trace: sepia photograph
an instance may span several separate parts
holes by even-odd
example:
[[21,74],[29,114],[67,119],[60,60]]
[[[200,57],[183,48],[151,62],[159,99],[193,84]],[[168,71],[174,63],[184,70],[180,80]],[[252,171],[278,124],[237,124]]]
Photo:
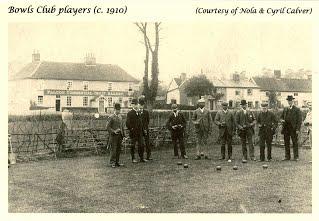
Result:
[[319,73],[313,68],[314,32],[313,23],[305,21],[235,21],[189,21],[130,22],[124,21],[90,22],[8,22],[8,213],[242,213],[282,213],[312,214],[312,76]]

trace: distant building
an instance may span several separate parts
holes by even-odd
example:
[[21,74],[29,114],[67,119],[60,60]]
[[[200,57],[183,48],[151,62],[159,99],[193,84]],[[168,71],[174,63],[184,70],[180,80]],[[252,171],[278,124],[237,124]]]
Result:
[[188,105],[192,106],[196,104],[195,100],[197,99],[193,98],[189,98],[184,91],[185,85],[186,80],[187,82],[187,77],[186,73],[182,73],[179,78],[173,78],[169,84],[166,96],[166,103],[169,104],[175,103],[177,104]]
[[[259,108],[260,104],[260,91],[259,86],[242,75],[236,73],[232,75],[232,79],[220,79],[212,78],[210,79],[216,89],[216,93],[222,93],[223,95],[220,100],[215,103],[219,106],[220,102],[225,101],[229,103],[229,107],[234,108],[239,107],[241,100],[246,99],[249,108]],[[216,109],[217,107],[212,108]]]
[[45,108],[57,111],[61,111],[66,108],[69,109],[94,109],[102,113],[112,109],[114,102],[119,102],[124,107],[129,107],[133,92],[137,90],[139,81],[130,75],[120,67],[116,65],[106,64],[97,64],[95,58],[92,54],[86,55],[84,63],[55,62],[40,61],[40,53],[32,53],[32,62],[28,64],[14,76],[9,79],[9,111],[14,114],[23,113],[33,108]]
[[306,105],[309,101],[312,101],[312,81],[310,73],[307,79],[299,79],[285,78],[281,78],[281,71],[274,71],[274,77],[253,77],[252,82],[256,83],[260,88],[260,98],[261,102],[268,101],[268,93],[272,92],[276,92],[278,101],[279,101],[279,106],[286,105],[287,102],[286,99],[288,95],[293,95],[295,98],[294,102],[296,106],[302,107]]

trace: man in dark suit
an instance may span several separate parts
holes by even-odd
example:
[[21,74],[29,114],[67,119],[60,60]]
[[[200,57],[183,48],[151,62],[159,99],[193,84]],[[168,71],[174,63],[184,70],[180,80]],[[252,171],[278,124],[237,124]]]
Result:
[[178,110],[178,108],[176,104],[172,104],[172,112],[169,116],[168,120],[166,124],[167,127],[171,132],[172,141],[174,146],[174,158],[179,158],[178,149],[178,143],[180,150],[181,154],[181,158],[187,159],[188,158],[186,154],[184,142],[184,132],[186,125],[186,121],[183,115]]
[[146,162],[146,161],[143,156],[144,150],[142,142],[143,136],[142,123],[140,114],[138,108],[138,101],[135,97],[131,102],[132,106],[132,110],[130,110],[127,114],[126,125],[129,131],[129,136],[131,140],[131,153],[132,161],[133,163],[137,163],[136,159],[135,158],[135,146],[137,143],[138,147],[138,153],[140,160],[140,162]]
[[298,135],[300,132],[300,130],[302,122],[302,115],[300,109],[293,104],[294,97],[290,95],[288,95],[286,100],[288,101],[289,106],[285,108],[284,108],[283,112],[281,116],[281,121],[283,125],[282,132],[284,136],[285,150],[285,156],[284,161],[289,160],[291,159],[290,150],[290,137],[291,139],[293,144],[293,148],[294,160],[297,161],[299,160],[298,147]]
[[219,110],[216,115],[214,120],[216,125],[218,125],[219,129],[219,138],[221,142],[221,156],[220,160],[224,160],[225,158],[225,146],[227,142],[228,152],[228,162],[231,162],[232,156],[232,141],[233,131],[235,124],[234,115],[228,109],[228,103],[223,101],[222,106],[222,110]]
[[271,152],[273,136],[276,132],[276,130],[278,123],[276,117],[274,113],[268,110],[268,105],[267,103],[263,103],[261,104],[262,108],[262,112],[258,115],[257,119],[257,123],[259,127],[259,134],[260,156],[260,161],[265,161],[265,142],[267,146],[267,161],[271,161],[272,159]]
[[119,163],[120,154],[121,150],[122,140],[125,135],[122,116],[120,114],[121,107],[119,103],[115,103],[114,108],[115,108],[115,112],[109,118],[109,120],[107,125],[107,129],[110,135],[110,144],[111,149],[110,158],[110,164],[113,168],[121,166]]
[[151,156],[151,152],[149,130],[149,126],[150,118],[148,110],[145,109],[145,96],[141,96],[138,101],[139,103],[139,107],[142,124],[143,134],[143,143],[145,148],[146,154],[146,160],[152,160]]
[[236,112],[235,119],[235,123],[238,130],[238,134],[241,139],[242,146],[243,158],[242,162],[245,163],[247,162],[247,150],[246,143],[248,140],[250,160],[255,161],[256,161],[256,159],[254,153],[254,147],[253,143],[252,138],[254,134],[254,128],[256,121],[254,114],[251,111],[247,110],[247,104],[246,100],[241,100],[241,109]]

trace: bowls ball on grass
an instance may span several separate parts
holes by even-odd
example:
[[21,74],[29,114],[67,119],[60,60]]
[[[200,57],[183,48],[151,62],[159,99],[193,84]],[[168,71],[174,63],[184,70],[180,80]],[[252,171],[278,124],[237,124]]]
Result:
[[238,170],[238,166],[233,166],[233,170]]
[[221,171],[221,166],[217,166],[216,169],[217,171]]
[[188,164],[184,164],[183,166],[184,168],[188,168],[190,166]]
[[182,162],[178,161],[180,162],[177,162],[177,165],[182,165]]
[[269,167],[267,166],[269,165],[265,164],[261,166],[264,168],[262,169],[267,169]]

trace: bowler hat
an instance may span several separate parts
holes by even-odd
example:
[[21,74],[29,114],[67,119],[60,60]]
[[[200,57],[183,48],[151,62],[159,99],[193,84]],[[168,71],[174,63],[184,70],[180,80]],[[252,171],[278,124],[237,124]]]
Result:
[[291,101],[295,99],[292,95],[288,95],[286,99],[286,100]]
[[268,103],[264,102],[266,103],[262,103],[261,106],[262,107],[268,107]]
[[133,98],[131,102],[131,104],[138,104],[138,100],[135,98]]
[[222,106],[228,106],[228,103],[226,102],[222,102]]
[[121,107],[120,103],[116,103],[115,102],[114,107],[116,110],[120,110],[121,108]]
[[246,100],[241,100],[240,106],[241,105],[247,105],[247,104]]

